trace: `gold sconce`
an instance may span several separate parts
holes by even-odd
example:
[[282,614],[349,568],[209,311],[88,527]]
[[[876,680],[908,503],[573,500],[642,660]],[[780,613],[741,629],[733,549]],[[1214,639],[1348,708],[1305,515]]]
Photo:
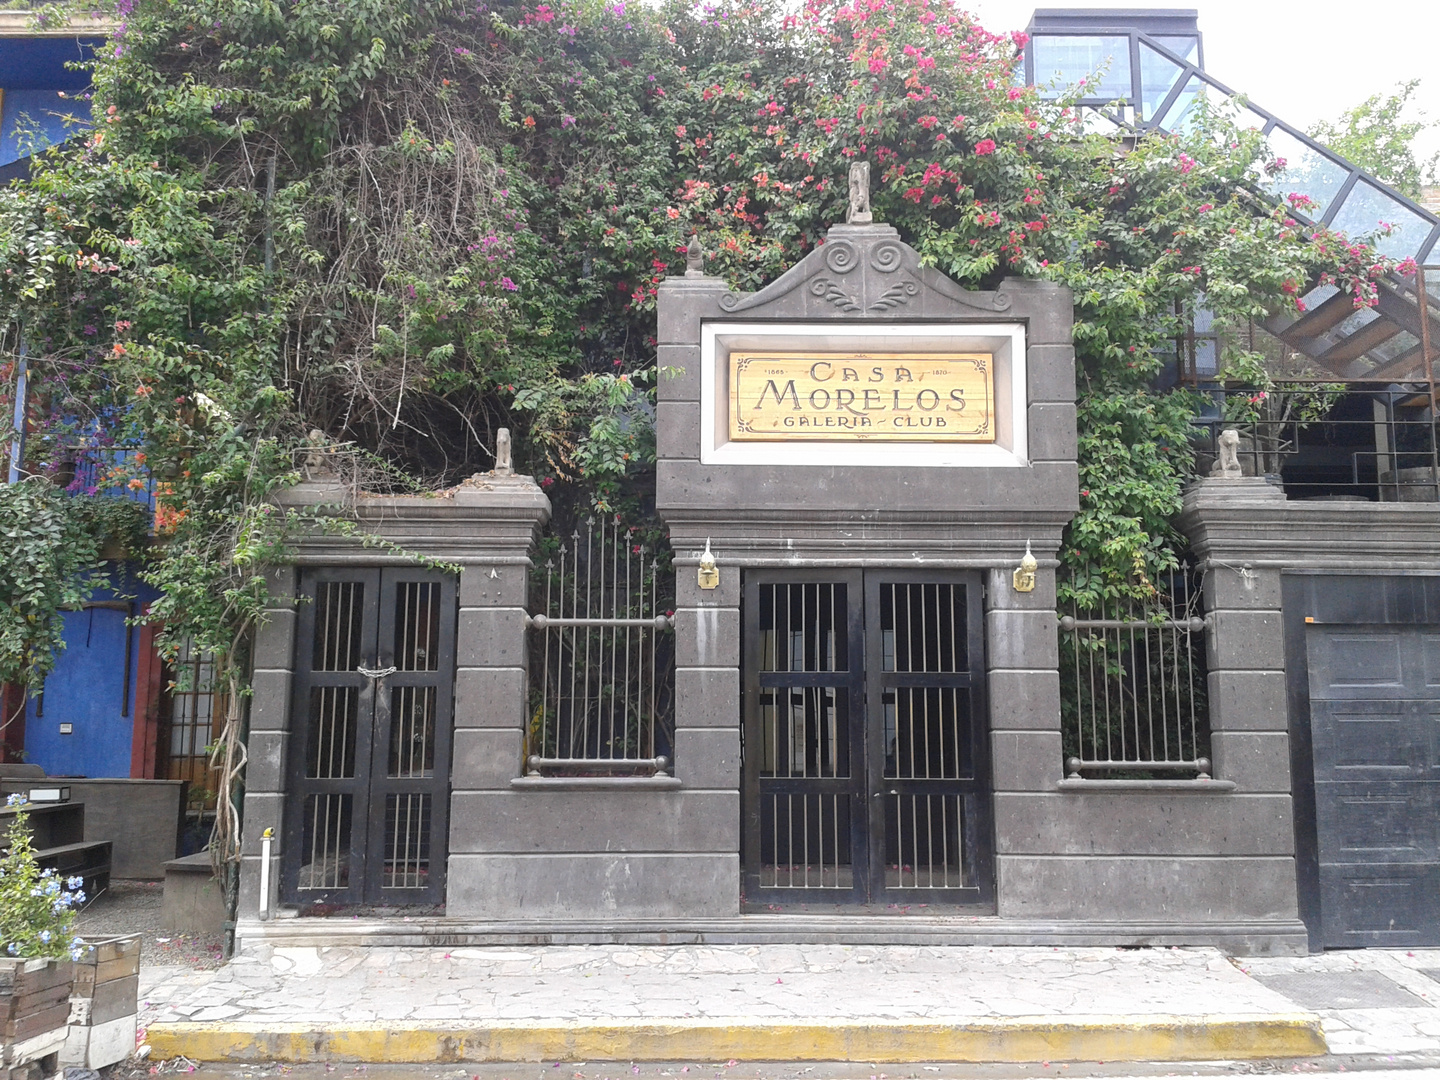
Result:
[[718,587],[720,578],[718,567],[715,557],[711,551],[709,538],[707,538],[706,547],[701,556],[698,568],[698,585],[701,590],[713,590]]
[[1036,572],[1038,568],[1038,563],[1031,551],[1029,541],[1027,540],[1026,550],[1018,567],[1013,571],[1012,580],[1013,589],[1017,592],[1029,592],[1034,590],[1036,582]]

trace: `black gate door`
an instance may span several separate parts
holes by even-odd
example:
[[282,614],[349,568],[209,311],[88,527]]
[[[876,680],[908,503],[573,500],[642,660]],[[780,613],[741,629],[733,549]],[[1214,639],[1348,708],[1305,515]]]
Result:
[[443,899],[447,832],[456,612],[455,582],[450,577],[421,569],[327,568],[303,572],[298,623],[295,687],[292,710],[282,890],[286,902],[385,905],[435,904]]
[[983,696],[982,610],[978,574],[911,574],[895,571],[748,572],[744,598],[744,867],[746,907],[763,910],[789,903],[935,903],[993,906],[993,861]]
[[1320,883],[1322,942],[1325,947],[1438,945],[1440,939],[1440,736],[1440,626],[1323,626],[1306,627]]

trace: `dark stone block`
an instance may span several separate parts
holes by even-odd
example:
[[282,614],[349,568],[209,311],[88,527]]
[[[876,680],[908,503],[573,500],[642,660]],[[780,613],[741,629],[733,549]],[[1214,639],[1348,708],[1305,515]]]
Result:
[[1148,920],[1170,922],[1214,923],[1238,919],[1294,920],[1297,916],[1294,858],[1287,857],[1161,857],[1141,859],[1129,857],[1002,856],[999,860],[999,913],[1002,918],[1090,919],[1123,922]]
[[1239,797],[1229,793],[1207,794],[1119,791],[1040,794],[1000,793],[995,798],[997,850],[1003,854],[1133,856],[1293,855],[1292,800],[1286,795]]

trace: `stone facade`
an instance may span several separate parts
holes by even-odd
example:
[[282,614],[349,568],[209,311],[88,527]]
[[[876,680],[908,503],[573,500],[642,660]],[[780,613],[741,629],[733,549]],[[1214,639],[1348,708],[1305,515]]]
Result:
[[1206,607],[1211,616],[1209,671],[1210,719],[1216,776],[1231,779],[1249,799],[1286,806],[1272,833],[1278,847],[1287,840],[1294,858],[1285,876],[1314,949],[1322,944],[1316,808],[1306,630],[1315,620],[1335,626],[1375,627],[1440,624],[1440,506],[1421,503],[1293,501],[1263,479],[1199,481],[1189,490],[1180,522],[1204,571]]
[[[1237,779],[1142,782],[1066,780],[1062,770],[1055,569],[1060,532],[1077,508],[1074,360],[1069,293],[1045,283],[1008,280],[994,293],[966,292],[926,267],[883,226],[839,227],[827,238],[859,249],[842,284],[861,309],[901,278],[917,284],[913,307],[864,314],[868,325],[923,319],[957,324],[1011,321],[1024,325],[1028,375],[1029,462],[1023,469],[708,465],[701,461],[701,327],[734,319],[818,322],[849,319],[815,283],[838,277],[823,247],[766,289],[750,296],[733,296],[714,278],[668,280],[660,296],[661,364],[682,370],[660,385],[658,508],[672,530],[684,617],[714,627],[709,652],[680,668],[680,727],[738,743],[740,720],[740,578],[746,568],[868,566],[983,570],[991,765],[994,796],[997,916],[1021,940],[1080,934],[1097,941],[1220,941],[1245,950],[1298,948],[1289,798],[1263,766],[1263,742],[1224,744],[1225,764]],[[721,563],[722,587],[711,594],[695,589],[693,569],[707,538]],[[1028,540],[1040,563],[1034,592],[1016,593],[1009,580]],[[872,255],[882,243],[904,252],[893,265]],[[690,755],[676,746],[682,776]],[[731,840],[739,852],[738,818]]]
[[[306,566],[368,566],[397,560],[344,537],[318,536],[300,546],[299,566],[274,571],[276,606],[257,636],[238,933],[247,941],[771,940],[1216,943],[1247,952],[1303,950],[1304,836],[1297,837],[1292,793],[1297,707],[1287,680],[1291,572],[1370,572],[1381,566],[1440,576],[1440,512],[1418,504],[1298,504],[1257,478],[1201,480],[1187,496],[1183,521],[1205,570],[1213,780],[1121,781],[1066,779],[1063,771],[1056,587],[1057,545],[1078,504],[1070,297],[1062,287],[1008,279],[995,292],[967,292],[928,268],[884,225],[836,226],[824,245],[765,290],[738,296],[701,272],[668,279],[660,289],[657,508],[669,527],[676,558],[674,775],[549,778],[523,775],[528,685],[526,631],[530,559],[550,504],[529,478],[495,474],[446,498],[359,499],[360,528],[412,551],[460,565],[445,916],[397,921],[285,920],[272,874],[271,922],[258,922],[260,834],[269,826],[281,838],[295,671],[297,573]],[[827,568],[974,571],[982,584],[988,790],[993,807],[993,912],[950,921],[941,909],[899,925],[886,917],[845,911],[745,915],[741,895],[742,596],[747,572]],[[901,326],[1018,327],[1024,334],[1023,452],[1005,464],[888,460],[800,465],[728,460],[707,450],[701,415],[720,390],[702,381],[704,335],[739,321],[776,327],[863,324],[871,338]],[[1028,546],[1037,560],[1034,591],[1017,591],[1011,576]],[[696,573],[707,542],[718,563],[718,586],[701,589]],[[289,497],[314,503],[337,496],[324,482],[307,483]],[[1297,900],[1296,845],[1303,854]]]

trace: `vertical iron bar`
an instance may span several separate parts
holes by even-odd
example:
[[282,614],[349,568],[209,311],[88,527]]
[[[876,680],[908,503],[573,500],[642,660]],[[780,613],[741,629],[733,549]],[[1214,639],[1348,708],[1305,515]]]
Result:
[[[592,634],[589,628],[585,628],[585,657],[582,672],[583,716],[583,742],[584,752],[579,756],[588,756],[590,727],[590,713],[589,709],[590,683],[592,674],[591,657]],[[588,619],[595,616],[592,604],[594,556],[594,520],[593,516],[587,520],[586,590],[586,604],[584,617]]]
[[[631,629],[627,626],[624,631],[625,655],[623,688],[624,686],[623,718],[628,736],[630,728],[631,700],[630,662],[631,654]],[[633,597],[633,560],[629,542],[631,534],[627,534],[625,560],[626,578],[625,601],[623,617],[631,617],[631,601]],[[653,748],[647,750],[647,744],[641,721],[641,712],[638,706],[635,710],[635,748],[633,757],[655,756]]]
[[1419,308],[1421,335],[1421,351],[1429,390],[1430,408],[1430,427],[1432,483],[1440,499],[1440,448],[1437,444],[1437,426],[1440,422],[1440,399],[1437,395],[1433,355],[1431,349],[1429,294],[1426,286],[1424,267],[1417,263],[1416,272],[1417,299]]
[[[1153,715],[1153,695],[1150,682],[1152,668],[1151,645],[1152,630],[1147,626],[1141,630],[1145,660],[1145,683],[1147,692],[1146,709],[1146,723],[1148,735],[1148,755],[1150,760],[1155,760],[1155,745]],[[1138,672],[1134,682],[1134,692],[1137,696],[1136,717],[1136,760],[1145,760],[1145,755],[1140,752],[1140,720],[1138,704],[1139,679]]]
[[[580,672],[578,638],[579,627],[570,627],[570,691],[568,699],[569,720],[567,730],[566,748],[562,751],[557,737],[557,756],[581,756],[575,752],[575,742],[578,725],[576,710],[579,698],[577,692],[576,675]],[[578,617],[579,541],[580,536],[577,527],[572,534],[571,589],[571,618]],[[564,582],[562,577],[562,609],[563,603]],[[565,636],[562,629],[562,643]]]

